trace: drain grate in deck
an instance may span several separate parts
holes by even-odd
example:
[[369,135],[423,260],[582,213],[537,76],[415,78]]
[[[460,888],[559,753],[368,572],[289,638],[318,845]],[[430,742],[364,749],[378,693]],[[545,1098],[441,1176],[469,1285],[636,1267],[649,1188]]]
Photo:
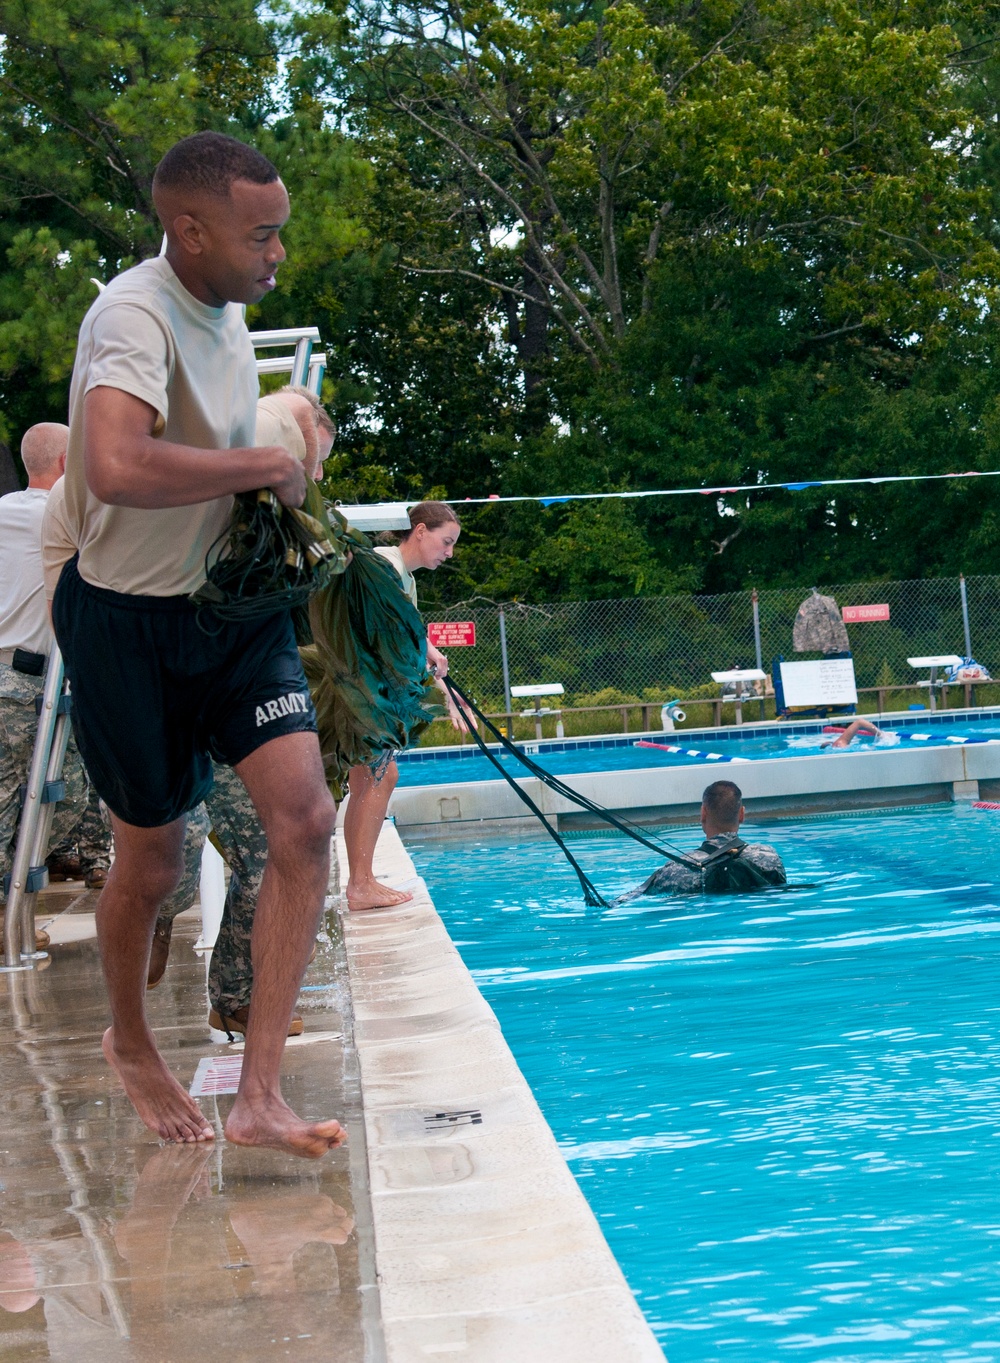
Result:
[[447,1111],[423,1114],[424,1127],[427,1132],[448,1129],[459,1126],[466,1126],[481,1125],[483,1121],[481,1110]]

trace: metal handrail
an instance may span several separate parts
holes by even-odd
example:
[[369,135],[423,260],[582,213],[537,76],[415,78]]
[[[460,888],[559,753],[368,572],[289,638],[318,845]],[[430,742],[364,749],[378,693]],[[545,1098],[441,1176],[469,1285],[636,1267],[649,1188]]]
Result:
[[[321,395],[327,360],[327,354],[313,352],[309,359],[305,386],[317,396]],[[279,356],[256,360],[258,375],[287,373],[291,375],[295,368],[296,356]]]
[[68,691],[61,654],[54,641],[47,664],[38,725],[18,831],[6,904],[4,927],[4,970],[30,968],[23,963],[35,959],[35,906],[39,887],[34,880],[38,875],[45,881],[44,865],[56,800],[61,797],[57,787],[61,779],[69,738]]
[[255,349],[269,348],[279,346],[297,344],[300,340],[319,341],[320,333],[316,326],[291,328],[275,329],[250,333],[250,337]]
[[[250,333],[250,338],[255,350],[295,344],[295,348],[290,367],[291,381],[292,386],[304,386],[310,375],[313,343],[319,341],[320,337],[318,328],[314,326],[309,327],[289,328]],[[258,360],[258,372],[284,372],[283,369],[262,371],[260,366],[269,362]]]

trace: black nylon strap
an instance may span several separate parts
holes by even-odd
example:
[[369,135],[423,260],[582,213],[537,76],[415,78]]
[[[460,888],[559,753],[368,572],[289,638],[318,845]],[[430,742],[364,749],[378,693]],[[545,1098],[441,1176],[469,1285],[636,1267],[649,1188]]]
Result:
[[[702,865],[679,853],[670,850],[646,837],[632,825],[569,786],[535,762],[516,746],[490,721],[452,678],[449,674],[443,678],[443,683],[464,708],[481,721],[497,742],[534,776],[556,792],[666,859],[695,871],[702,869]],[[503,772],[502,767],[486,747],[477,732],[473,729],[477,743],[495,765]]]
[[[543,813],[527,793],[505,769],[497,756],[491,752],[474,726],[470,726],[470,731],[479,749],[537,818],[561,850],[573,868],[583,889],[585,902],[589,907],[608,907],[606,900],[602,897],[567,847],[557,830],[553,828]],[[475,714],[479,713],[461,691],[447,677],[443,679],[455,696]]]

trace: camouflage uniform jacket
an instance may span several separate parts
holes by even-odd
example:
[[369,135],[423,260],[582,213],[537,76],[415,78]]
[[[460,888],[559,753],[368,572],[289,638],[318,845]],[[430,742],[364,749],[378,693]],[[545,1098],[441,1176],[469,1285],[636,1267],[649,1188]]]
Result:
[[[703,873],[673,862],[668,862],[652,874],[639,891],[644,894],[701,893],[703,888]],[[771,885],[781,885],[786,883],[786,874],[782,861],[774,848],[766,844],[747,844],[739,856],[760,871]],[[713,840],[705,839],[699,850],[711,853],[718,849]]]

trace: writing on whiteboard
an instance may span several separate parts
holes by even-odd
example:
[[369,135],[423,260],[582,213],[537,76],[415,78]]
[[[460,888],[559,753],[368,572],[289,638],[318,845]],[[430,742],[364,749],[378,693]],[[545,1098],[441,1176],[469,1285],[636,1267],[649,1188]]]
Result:
[[796,662],[780,662],[781,678],[785,704],[789,707],[811,707],[855,705],[858,699],[855,678],[853,659],[847,658]]

